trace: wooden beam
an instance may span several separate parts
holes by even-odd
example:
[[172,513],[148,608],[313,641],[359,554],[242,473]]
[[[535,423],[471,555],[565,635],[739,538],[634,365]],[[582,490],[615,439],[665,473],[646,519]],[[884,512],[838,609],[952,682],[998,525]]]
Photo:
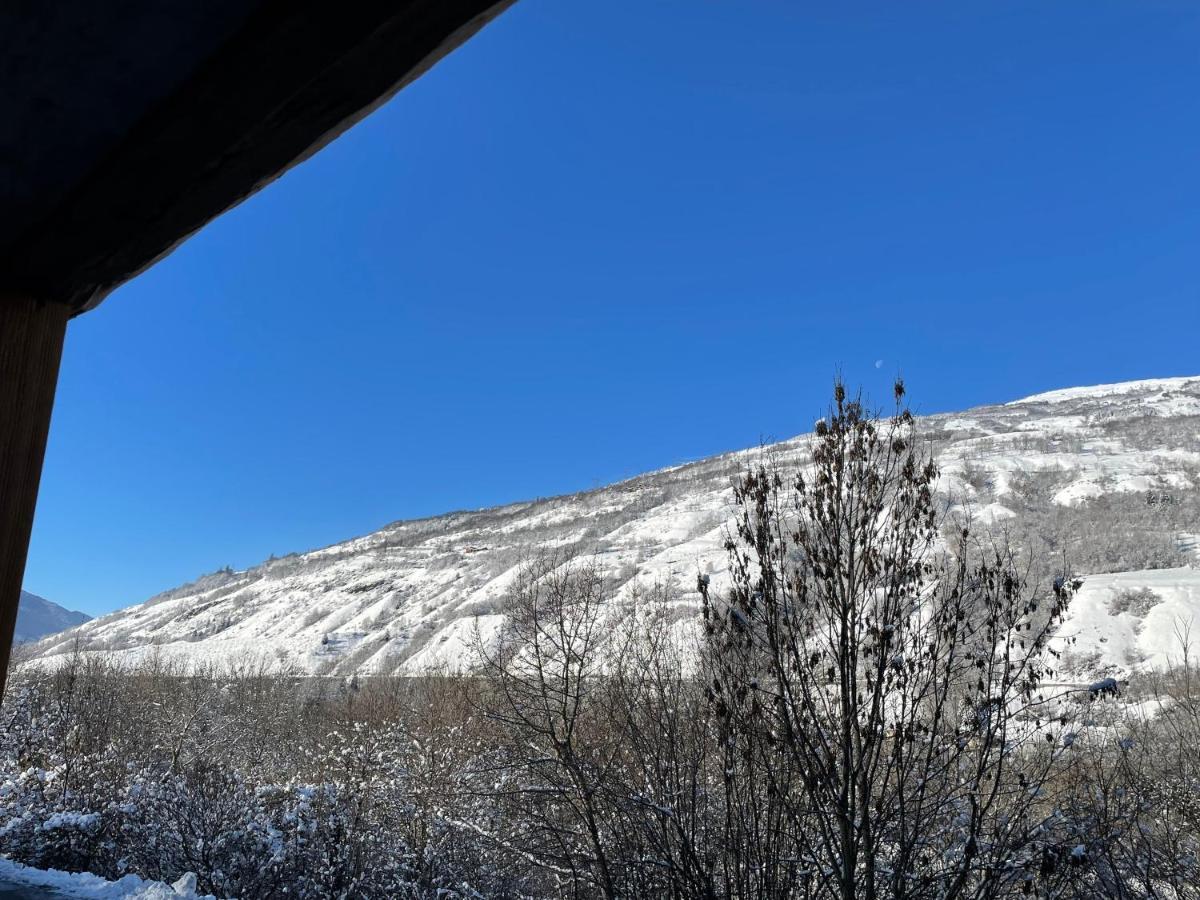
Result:
[[22,298],[0,298],[0,696],[6,679],[27,555],[69,309],[65,304],[44,303]]

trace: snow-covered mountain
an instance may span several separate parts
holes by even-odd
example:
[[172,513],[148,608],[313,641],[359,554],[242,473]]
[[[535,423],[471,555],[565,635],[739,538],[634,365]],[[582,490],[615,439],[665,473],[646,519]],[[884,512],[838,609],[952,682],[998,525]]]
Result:
[[[43,641],[33,649],[50,662],[77,648],[135,661],[154,653],[201,663],[262,659],[314,674],[414,672],[467,664],[474,638],[499,626],[501,600],[522,560],[544,548],[572,548],[594,555],[625,597],[640,583],[674,580],[679,586],[678,622],[692,622],[698,599],[693,590],[697,572],[721,578],[725,568],[723,534],[732,512],[731,478],[763,451],[788,462],[801,460],[809,438],[802,436],[766,448],[732,453],[662,470],[588,492],[396,524],[331,547],[271,560],[245,571],[221,571]],[[932,441],[942,467],[941,490],[948,507],[1002,527],[1048,556],[1066,553],[1076,570],[1090,574],[1062,633],[1074,637],[1069,660],[1080,673],[1109,673],[1162,664],[1177,648],[1176,632],[1194,620],[1200,637],[1200,570],[1192,570],[1200,540],[1200,377],[1153,380],[1055,391],[1000,405],[922,418],[923,433]]]
[[49,635],[57,633],[89,621],[91,617],[83,613],[71,610],[29,592],[22,590],[20,594],[18,613],[13,641],[20,642],[35,641]]

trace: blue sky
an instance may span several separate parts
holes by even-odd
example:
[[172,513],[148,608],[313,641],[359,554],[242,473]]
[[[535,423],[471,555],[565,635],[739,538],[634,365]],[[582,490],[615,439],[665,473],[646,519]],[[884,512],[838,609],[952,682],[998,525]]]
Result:
[[696,0],[524,1],[340,140],[219,220],[70,327],[26,580],[27,589],[96,615],[212,570],[335,542],[399,519],[587,488],[669,464],[808,430],[836,373],[881,397],[898,371],[923,412],[960,408],[1069,385],[1200,372],[1200,55],[1200,7],[1190,2],[817,3]]

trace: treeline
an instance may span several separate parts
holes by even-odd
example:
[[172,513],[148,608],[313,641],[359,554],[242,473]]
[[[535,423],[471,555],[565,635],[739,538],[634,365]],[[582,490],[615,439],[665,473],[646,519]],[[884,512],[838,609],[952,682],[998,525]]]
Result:
[[[670,651],[588,694],[566,743],[488,715],[505,708],[496,685],[481,678],[365,679],[355,686],[242,671],[187,675],[151,665],[131,672],[94,659],[49,675],[23,676],[5,699],[0,779],[0,852],[34,866],[171,880],[196,871],[202,889],[222,897],[839,897],[836,881],[787,849],[798,843],[774,778],[755,772],[753,756],[728,742],[706,691]],[[986,866],[958,896],[1197,897],[1200,880],[1200,670],[1163,675],[1151,702],[1133,710],[1083,691],[1047,754],[1054,770],[1026,788],[1033,802],[1020,826],[1028,841],[985,889]],[[940,811],[945,821],[928,838],[953,860],[965,861],[967,798]],[[876,896],[944,897],[943,885],[922,884],[907,893],[877,885]],[[1012,790],[1022,787],[1024,763],[1011,772]]]

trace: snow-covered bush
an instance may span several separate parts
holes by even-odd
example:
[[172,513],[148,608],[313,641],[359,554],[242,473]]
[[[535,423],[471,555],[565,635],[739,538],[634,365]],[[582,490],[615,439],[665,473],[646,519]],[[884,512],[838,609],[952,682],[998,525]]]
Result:
[[417,703],[409,687],[359,690],[242,670],[187,674],[155,662],[131,671],[92,659],[53,674],[32,672],[14,677],[3,706],[5,728],[0,733],[0,852],[29,865],[117,877],[130,873],[168,882],[195,871],[201,890],[223,897],[375,898],[479,896],[473,883],[489,879],[473,840],[445,818],[447,791],[431,782],[451,776],[459,752],[416,737],[400,718]]

